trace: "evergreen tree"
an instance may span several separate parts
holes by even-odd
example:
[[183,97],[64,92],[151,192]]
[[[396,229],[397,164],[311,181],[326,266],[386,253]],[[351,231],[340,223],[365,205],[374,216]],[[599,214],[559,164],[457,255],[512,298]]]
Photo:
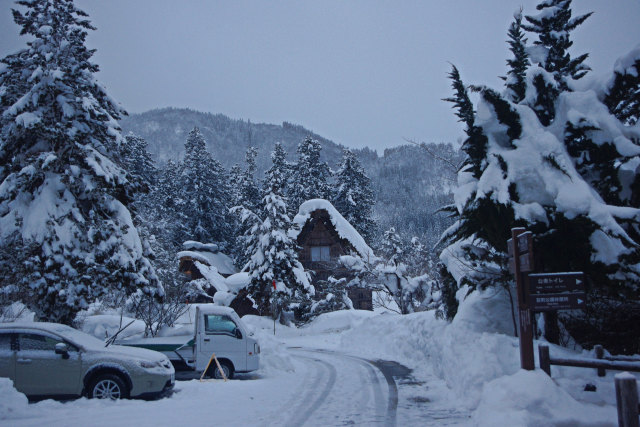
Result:
[[[546,104],[539,102],[517,104],[486,87],[475,87],[479,93],[478,108],[485,112],[479,132],[487,137],[483,158],[464,162],[481,168],[462,168],[459,173],[454,206],[450,207],[458,220],[442,237],[449,244],[440,255],[446,269],[442,281],[446,315],[449,319],[456,310],[455,290],[469,284],[469,291],[489,286],[500,287],[508,294],[512,291],[512,279],[507,270],[507,241],[512,227],[523,225],[535,234],[536,271],[584,271],[590,282],[587,310],[580,316],[560,316],[575,338],[583,345],[592,346],[596,337],[611,348],[621,348],[612,337],[612,332],[622,324],[615,313],[637,313],[640,277],[637,221],[640,211],[632,206],[637,180],[637,165],[640,161],[639,132],[622,123],[611,114],[612,110],[597,97],[598,90],[579,91],[571,88],[570,80],[580,78],[589,69],[581,64],[586,54],[573,61],[565,51],[570,45],[567,34],[590,15],[571,20],[570,1],[547,0],[537,8],[544,12],[536,18],[527,18],[540,33],[538,45],[545,53],[531,60],[541,66],[530,72],[525,93],[541,94],[540,83],[556,92],[546,92]],[[458,98],[459,116],[467,118],[472,108]],[[627,352],[631,346],[637,352],[637,344],[630,343],[628,334],[624,339]],[[544,326],[553,325],[547,318]],[[547,339],[553,338],[546,330]]]
[[408,248],[400,236],[396,231],[394,227],[392,227],[384,232],[382,242],[380,249],[386,260],[389,264],[398,265],[403,262],[408,252]]
[[249,232],[253,237],[246,236],[252,242],[249,246],[253,251],[247,268],[251,276],[251,283],[248,288],[249,294],[253,299],[261,313],[270,312],[274,318],[279,318],[283,322],[282,313],[289,310],[292,302],[299,304],[303,303],[315,292],[304,269],[298,260],[296,244],[289,236],[290,220],[287,214],[286,200],[281,193],[286,181],[284,151],[279,143],[272,155],[273,165],[266,174],[262,213],[262,219],[252,215],[248,211],[243,211],[243,220],[253,222]]
[[[231,187],[233,194],[232,198],[234,207],[239,207],[238,213],[242,211],[240,208],[244,208],[252,213],[259,212],[261,204],[260,190],[255,180],[257,148],[250,146],[246,153],[246,170],[242,170],[239,165],[235,165],[231,172]],[[244,244],[248,240],[240,236],[246,235],[246,228],[251,226],[241,221],[236,227],[235,235],[240,237],[234,246],[231,251],[237,265],[240,267],[244,266],[249,259],[249,257],[252,252],[248,251]]]
[[241,193],[240,190],[244,176],[244,172],[239,164],[235,163],[231,168],[229,172],[229,183],[230,185],[232,205],[234,206],[238,206],[242,205]]
[[591,69],[583,63],[589,54],[583,54],[572,60],[568,50],[574,44],[570,39],[570,33],[591,15],[590,13],[572,19],[571,0],[544,0],[536,8],[541,12],[535,16],[524,16],[530,25],[522,24],[523,29],[538,34],[538,40],[533,42],[537,49],[532,50],[531,60],[540,68],[533,70],[533,78],[535,93],[535,99],[532,107],[543,125],[548,126],[555,119],[555,102],[561,91],[570,90],[569,81],[581,78]]
[[184,192],[186,203],[185,210],[187,234],[183,236],[184,241],[189,240],[194,240],[202,242],[216,242],[224,250],[233,240],[231,219],[229,215],[231,200],[231,191],[229,187],[229,180],[226,172],[219,162],[215,160],[207,150],[204,138],[196,126],[189,134],[185,146],[185,157],[181,166],[180,191]]
[[456,114],[461,122],[465,123],[466,127],[465,131],[467,138],[463,143],[461,149],[466,155],[462,168],[472,173],[473,177],[478,178],[484,167],[483,163],[486,153],[487,138],[483,133],[481,128],[475,125],[475,114],[467,90],[460,77],[459,72],[456,67],[452,65],[452,70],[449,74],[449,77],[452,81],[452,87],[455,93],[454,97],[446,98],[444,100],[452,103],[457,110]]
[[148,150],[148,144],[145,139],[130,132],[125,138],[124,142],[120,148],[120,155],[123,168],[130,174],[130,179],[143,187],[145,191],[149,191],[156,181],[158,172],[154,162]]
[[[15,22],[22,27],[21,34],[33,37],[26,48],[1,60],[7,66],[0,71],[0,204],[0,253],[12,253],[10,259],[4,259],[2,285],[5,290],[16,290],[41,319],[70,323],[77,312],[107,293],[116,291],[128,294],[140,288],[150,294],[163,292],[155,273],[143,251],[143,245],[127,208],[137,188],[117,162],[119,147],[123,141],[117,121],[126,112],[113,101],[94,77],[99,68],[89,60],[94,52],[85,47],[86,32],[93,29],[86,15],[69,0],[18,1],[27,11],[12,10]],[[21,267],[12,273],[6,262]]]
[[343,152],[343,157],[338,170],[335,174],[336,181],[332,199],[332,203],[335,207],[349,223],[353,225],[366,241],[372,242],[375,228],[375,224],[372,218],[372,210],[375,202],[370,180],[357,158],[351,150],[345,149]]
[[527,40],[523,31],[522,24],[522,10],[514,16],[514,21],[509,28],[508,33],[510,50],[514,57],[506,61],[509,67],[509,71],[505,80],[505,84],[509,91],[509,97],[512,102],[518,103],[524,99],[526,94],[526,72],[530,64],[529,58],[526,49],[526,44]]
[[328,199],[330,194],[328,183],[330,176],[330,169],[326,162],[322,162],[320,158],[321,144],[316,140],[308,137],[297,146],[298,160],[293,169],[288,193],[290,210],[291,214],[295,214],[301,204],[308,200],[317,198]]
[[537,61],[546,71],[553,74],[554,79],[558,82],[560,90],[566,90],[569,78],[577,80],[583,77],[591,69],[583,63],[589,54],[583,54],[572,60],[568,50],[574,44],[570,39],[570,32],[574,30],[590,16],[592,12],[572,19],[571,0],[545,0],[538,4],[536,9],[541,11],[538,16],[525,16],[530,25],[521,25],[526,30],[538,34],[539,39],[533,44],[542,48],[544,53]]
[[604,103],[608,106],[610,112],[614,115],[623,123],[629,126],[633,126],[637,124],[640,117],[640,49],[635,48],[628,57],[622,59],[617,62],[614,72],[614,78],[607,88]]
[[260,207],[261,199],[259,185],[256,181],[255,176],[257,169],[256,159],[258,154],[258,149],[255,147],[248,147],[245,158],[247,166],[240,182],[240,200],[242,205],[255,212]]

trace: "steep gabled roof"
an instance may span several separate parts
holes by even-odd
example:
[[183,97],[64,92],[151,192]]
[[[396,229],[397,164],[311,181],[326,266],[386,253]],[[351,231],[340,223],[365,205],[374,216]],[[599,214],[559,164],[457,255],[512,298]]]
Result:
[[206,266],[215,267],[220,274],[229,275],[237,273],[237,270],[231,258],[219,251],[217,245],[213,244],[204,244],[192,241],[188,241],[183,244],[186,250],[178,252],[177,255],[178,259],[190,259],[194,261],[198,261]]
[[348,241],[355,249],[360,257],[364,260],[370,262],[376,258],[373,252],[359,233],[355,229],[335,208],[329,201],[322,199],[313,199],[305,202],[300,206],[298,214],[294,217],[292,227],[288,233],[291,238],[296,239],[311,216],[312,212],[319,210],[323,210],[327,212],[332,224],[340,237]]

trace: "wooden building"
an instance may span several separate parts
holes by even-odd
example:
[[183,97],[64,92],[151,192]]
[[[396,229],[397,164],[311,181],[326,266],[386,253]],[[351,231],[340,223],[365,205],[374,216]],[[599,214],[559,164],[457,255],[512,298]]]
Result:
[[247,296],[246,287],[250,280],[247,273],[238,273],[232,259],[218,250],[217,245],[213,244],[204,244],[192,241],[184,242],[185,250],[178,253],[179,265],[179,271],[186,274],[188,281],[202,279],[207,281],[209,286],[206,290],[206,295],[200,295],[191,303],[211,303],[214,299],[220,297],[223,304],[232,308],[241,316],[248,314],[258,314],[252,302]]
[[[311,272],[312,283],[316,289],[316,297],[321,298],[325,296],[321,283],[331,276],[337,279],[353,277],[353,272],[339,263],[340,256],[354,254],[359,255],[363,260],[368,261],[374,257],[373,253],[361,236],[327,200],[316,199],[305,202],[301,205],[299,213],[294,219],[294,228],[290,234],[296,239],[299,247],[299,259],[304,268]],[[370,288],[348,287],[348,295],[356,309],[372,310],[372,292]]]

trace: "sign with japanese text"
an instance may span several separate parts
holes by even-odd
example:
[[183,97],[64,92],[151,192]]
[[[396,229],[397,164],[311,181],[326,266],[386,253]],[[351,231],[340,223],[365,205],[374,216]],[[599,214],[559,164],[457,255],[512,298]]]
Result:
[[578,292],[576,293],[563,293],[541,294],[531,294],[529,300],[531,309],[538,312],[543,311],[568,310],[575,309],[584,309],[585,305],[585,292]]
[[565,273],[543,273],[529,274],[531,293],[546,293],[577,292],[585,292],[584,279],[584,274],[581,272],[567,272]]

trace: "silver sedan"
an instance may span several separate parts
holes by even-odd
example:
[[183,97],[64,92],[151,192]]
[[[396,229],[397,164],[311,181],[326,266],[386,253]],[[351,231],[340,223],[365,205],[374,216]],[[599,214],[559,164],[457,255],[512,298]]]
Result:
[[161,353],[144,349],[113,345],[107,346],[101,341],[87,334],[62,324],[39,322],[30,323],[0,323],[0,377],[7,377],[12,380],[16,389],[33,399],[52,397],[64,398],[84,395],[91,398],[106,398],[115,399],[133,397],[145,398],[159,396],[167,393],[173,388],[175,380],[175,371],[167,357]]

